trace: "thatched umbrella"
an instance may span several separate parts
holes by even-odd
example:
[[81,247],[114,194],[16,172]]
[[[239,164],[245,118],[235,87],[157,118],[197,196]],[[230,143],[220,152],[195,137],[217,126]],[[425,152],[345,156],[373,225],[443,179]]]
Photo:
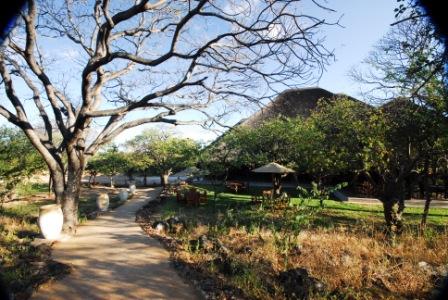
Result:
[[280,194],[281,186],[281,178],[286,176],[288,173],[292,173],[296,172],[294,170],[274,162],[265,165],[257,168],[251,171],[258,173],[271,173],[272,175],[273,187],[274,191],[276,194]]

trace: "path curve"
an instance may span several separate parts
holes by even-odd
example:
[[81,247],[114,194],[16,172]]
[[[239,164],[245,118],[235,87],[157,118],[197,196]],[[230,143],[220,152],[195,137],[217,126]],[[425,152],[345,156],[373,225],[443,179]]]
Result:
[[43,285],[33,296],[33,300],[106,299],[200,299],[196,290],[182,280],[170,264],[169,253],[154,239],[147,236],[135,221],[135,212],[149,200],[153,200],[160,193],[159,189],[148,190],[147,196],[132,199],[114,211],[101,216],[78,227],[77,235],[67,241],[55,243],[52,254],[54,260],[73,266],[73,271],[63,279]]

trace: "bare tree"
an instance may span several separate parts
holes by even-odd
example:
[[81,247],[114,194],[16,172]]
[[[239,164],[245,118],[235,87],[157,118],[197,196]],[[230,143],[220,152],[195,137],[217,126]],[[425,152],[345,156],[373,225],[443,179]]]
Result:
[[[87,159],[102,145],[112,140],[125,130],[142,124],[160,122],[177,125],[199,123],[206,127],[220,124],[219,117],[230,111],[231,104],[256,103],[275,94],[279,88],[305,83],[320,75],[332,54],[323,45],[323,39],[319,38],[318,30],[329,23],[305,12],[303,1],[287,0],[262,0],[220,1],[206,0],[112,1],[108,0],[64,1],[29,0],[17,27],[5,43],[0,54],[0,71],[6,96],[0,105],[0,114],[10,122],[22,129],[48,165],[53,183],[56,200],[63,206],[65,231],[72,232],[76,227],[80,182]],[[66,45],[69,41],[76,56],[76,67],[68,63],[70,70],[64,74],[52,67],[52,56],[46,53],[55,42]],[[183,122],[177,117],[179,113],[193,110],[200,112],[203,117]],[[308,3],[326,14],[329,10],[316,1]],[[63,141],[53,138],[56,131]],[[33,107],[27,101],[31,92]],[[61,80],[68,74],[71,82]]]
[[[447,73],[444,68],[447,58],[443,44],[437,37],[433,27],[424,19],[416,19],[396,24],[375,46],[367,58],[363,61],[363,65],[368,68],[359,68],[351,70],[351,75],[354,80],[363,84],[367,89],[365,96],[369,99],[380,104],[398,98],[403,98],[418,105],[426,106],[435,109],[448,111],[448,107],[440,103],[444,98],[443,83],[446,79]],[[436,90],[435,85],[441,86]]]

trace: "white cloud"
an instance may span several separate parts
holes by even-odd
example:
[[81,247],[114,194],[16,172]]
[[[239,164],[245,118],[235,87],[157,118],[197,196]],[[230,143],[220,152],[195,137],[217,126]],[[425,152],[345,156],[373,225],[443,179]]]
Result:
[[282,25],[277,23],[278,24],[271,24],[268,28],[268,36],[271,38],[275,39],[280,37],[284,35],[284,31]]
[[213,131],[209,130],[207,130],[199,126],[180,126],[176,127],[175,132],[180,136],[185,138],[189,138],[197,141],[206,143],[214,140],[217,138],[217,134]]
[[223,9],[224,12],[230,14],[240,14],[248,16],[255,11],[258,6],[260,1],[258,0],[230,0],[232,1],[227,1],[227,2]]
[[58,52],[58,55],[63,59],[68,59],[73,61],[74,60],[80,57],[80,52],[74,49],[66,49],[66,50]]

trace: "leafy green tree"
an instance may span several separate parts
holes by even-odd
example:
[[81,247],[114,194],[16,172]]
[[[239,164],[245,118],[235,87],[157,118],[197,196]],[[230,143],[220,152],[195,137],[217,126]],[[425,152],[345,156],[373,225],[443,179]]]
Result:
[[168,178],[172,173],[194,165],[198,159],[200,147],[198,143],[190,139],[180,138],[159,131],[151,130],[147,130],[137,136],[127,144],[134,153],[137,152],[143,155],[144,162],[148,163],[147,167],[150,167],[160,175],[162,185],[165,186],[168,184]]
[[399,217],[404,207],[404,196],[407,192],[405,187],[414,173],[423,175],[423,188],[426,201],[424,213],[422,217],[422,228],[426,223],[426,218],[431,200],[431,195],[428,182],[430,173],[434,174],[436,168],[431,166],[431,161],[436,161],[445,151],[442,140],[446,135],[447,129],[448,97],[446,64],[448,58],[443,44],[432,26],[425,17],[418,17],[418,7],[413,5],[401,5],[401,10],[397,10],[397,16],[409,12],[411,17],[403,19],[396,24],[377,45],[374,50],[364,61],[369,70],[365,72],[358,70],[353,72],[353,78],[371,87],[369,95],[372,100],[384,102],[393,100],[390,104],[386,104],[383,111],[385,120],[384,152],[377,156],[383,158],[381,170],[383,185],[383,199],[386,206],[385,213],[392,211],[391,206],[398,202],[398,208],[397,212]]
[[[380,194],[385,210],[386,223],[400,229],[402,225],[401,216],[403,212],[405,199],[409,198],[416,182],[424,180],[423,188],[426,199],[425,210],[422,221],[423,228],[426,220],[424,220],[429,208],[430,198],[430,192],[428,184],[428,177],[430,170],[430,162],[437,159],[446,152],[446,148],[440,147],[447,135],[447,128],[445,122],[437,112],[424,106],[418,106],[404,99],[398,99],[382,107],[381,113],[384,119],[383,132],[383,147],[382,151],[371,153],[376,156],[373,160],[379,180]],[[397,203],[398,207],[394,208]]]
[[[241,126],[234,128],[228,132],[220,139],[206,149],[207,154],[207,159],[203,164],[213,173],[208,177],[213,178],[217,176],[213,181],[218,182],[216,178],[222,178],[226,179],[230,169],[238,169],[244,167],[251,169],[271,162],[275,162],[286,165],[291,165],[290,159],[293,142],[297,137],[294,133],[295,126],[296,124],[289,119],[275,119],[265,122],[261,126],[254,128],[245,126]],[[276,194],[280,194],[280,175],[273,178]]]
[[88,164],[87,169],[94,170],[98,173],[102,173],[110,178],[110,187],[114,187],[114,181],[113,179],[117,174],[126,172],[129,167],[129,161],[125,153],[119,151],[117,146],[113,145],[104,151],[99,153],[90,160]]
[[200,153],[198,164],[200,168],[211,181],[214,193],[214,200],[217,200],[220,190],[220,188],[227,179],[229,174],[229,171],[232,167],[241,166],[243,162],[239,159],[238,154],[241,148],[241,139],[235,130],[239,130],[239,128],[234,128],[219,138],[213,143],[203,149]]
[[22,179],[30,176],[41,170],[45,169],[45,164],[38,152],[34,149],[32,145],[26,137],[20,130],[6,127],[0,127],[0,200],[12,194],[15,187]]
[[153,164],[153,160],[144,153],[137,151],[129,151],[125,153],[128,160],[128,166],[125,172],[128,176],[131,181],[134,174],[139,174],[143,175],[143,185],[146,186],[147,184],[147,177],[151,171],[151,167]]
[[446,127],[441,125],[444,121],[436,110],[415,104],[404,98],[400,98],[386,104],[379,108],[370,107],[362,103],[347,99],[343,99],[333,103],[321,103],[318,108],[305,123],[308,129],[312,128],[317,132],[313,135],[301,135],[310,137],[309,141],[304,141],[307,146],[300,151],[296,151],[297,155],[304,161],[305,167],[317,180],[319,186],[319,179],[329,175],[337,175],[347,173],[367,175],[374,187],[376,196],[382,201],[384,208],[384,214],[387,228],[398,232],[402,226],[402,218],[405,198],[412,191],[415,184],[415,175],[423,173],[422,165],[425,165],[430,157],[437,157],[443,152],[440,139],[446,135]]
[[313,175],[316,182],[321,186],[325,177],[343,174],[349,172],[356,172],[363,169],[362,151],[363,147],[362,141],[367,133],[363,124],[368,117],[372,108],[360,102],[345,98],[340,98],[332,103],[320,102],[317,110],[307,119],[299,117],[295,118],[279,118],[267,121],[257,128],[241,127],[234,129],[226,135],[213,151],[220,154],[218,150],[235,149],[229,157],[233,162],[232,167],[246,166],[252,168],[274,161],[291,167],[302,173]]
[[294,160],[298,166],[302,165],[302,169],[306,170],[310,174],[312,174],[319,187],[322,185],[322,181],[327,177],[350,173],[355,174],[359,173],[364,167],[362,156],[365,145],[365,139],[368,134],[367,129],[365,125],[373,108],[361,102],[347,98],[339,98],[333,102],[320,101],[317,108],[303,124],[298,124],[298,130],[296,134],[301,136],[300,147],[301,151],[297,151]]
[[[277,119],[268,121],[256,128],[241,127],[233,131],[234,138],[233,145],[238,144],[240,149],[237,160],[238,160],[240,164],[253,168],[272,162],[276,162],[282,164],[289,164],[290,160],[291,145],[296,141],[295,128],[296,123],[288,119]],[[235,162],[235,166],[239,163]]]
[[402,215],[404,208],[404,199],[415,184],[415,174],[423,173],[425,164],[431,156],[435,159],[445,152],[443,139],[447,136],[445,122],[438,111],[424,106],[419,106],[405,99],[398,99],[378,108],[373,107],[349,98],[341,98],[331,102],[320,102],[317,109],[306,119],[299,118],[289,119],[274,119],[257,128],[236,128],[225,137],[226,147],[215,145],[214,153],[234,147],[233,151],[227,150],[234,166],[238,167],[238,163],[248,166],[265,163],[274,160],[291,166],[299,172],[312,175],[317,185],[317,190],[325,190],[325,178],[348,174],[358,175],[364,173],[375,187],[375,195],[383,202],[385,219],[388,228],[400,230],[402,223]]
[[96,184],[96,175],[97,177],[99,170],[98,172],[99,167],[96,159],[92,158],[88,163],[85,169],[89,174],[89,180],[88,185],[89,183],[89,187]]

